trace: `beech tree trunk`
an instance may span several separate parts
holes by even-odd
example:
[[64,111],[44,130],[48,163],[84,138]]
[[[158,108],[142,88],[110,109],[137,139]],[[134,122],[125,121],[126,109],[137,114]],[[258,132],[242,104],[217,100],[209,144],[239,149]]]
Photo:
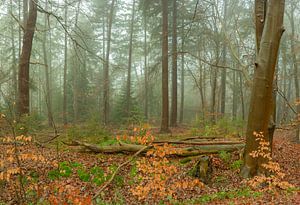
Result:
[[[284,30],[283,27],[283,21],[285,0],[268,0],[267,11],[261,39],[260,41],[257,58],[255,65],[254,80],[252,89],[246,136],[246,143],[244,155],[244,164],[241,171],[241,175],[246,178],[251,177],[267,171],[261,166],[268,160],[262,157],[254,158],[249,154],[258,149],[259,145],[253,132],[263,132],[265,142],[270,142],[269,133],[269,123],[273,110],[272,106],[273,96],[272,92],[273,90],[273,84],[274,76],[278,55],[278,51],[282,34]],[[271,144],[269,146],[271,149]]]
[[28,18],[26,24],[24,33],[23,40],[22,50],[20,58],[19,67],[18,92],[19,96],[18,97],[18,113],[20,116],[25,114],[29,114],[29,69],[31,52],[32,48],[32,44],[35,31],[37,15],[37,0],[31,0],[30,2],[30,6]]
[[169,110],[168,81],[168,0],[162,0],[162,22],[163,20],[162,27],[162,111],[161,128],[160,132],[170,132],[169,129]]

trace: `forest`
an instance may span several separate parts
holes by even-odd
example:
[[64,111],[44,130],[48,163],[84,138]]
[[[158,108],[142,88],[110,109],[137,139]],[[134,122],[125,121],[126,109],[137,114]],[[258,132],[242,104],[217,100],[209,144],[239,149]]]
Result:
[[300,2],[296,0],[81,0],[0,0],[0,205],[90,205],[155,204],[177,205],[196,204],[300,204]]

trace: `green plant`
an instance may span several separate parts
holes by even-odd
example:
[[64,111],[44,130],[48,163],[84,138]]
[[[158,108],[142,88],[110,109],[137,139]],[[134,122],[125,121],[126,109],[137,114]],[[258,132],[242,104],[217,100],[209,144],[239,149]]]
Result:
[[65,177],[69,177],[72,173],[72,169],[69,164],[68,162],[63,162],[59,163],[59,170],[60,176]]
[[225,151],[220,151],[219,153],[219,157],[226,163],[228,163],[229,162],[231,158],[231,154],[229,152]]
[[231,169],[235,170],[239,170],[243,163],[243,161],[241,160],[237,160],[233,162],[232,162],[230,166]]
[[90,174],[84,170],[83,169],[79,169],[78,168],[77,173],[81,181],[88,182],[90,179]]

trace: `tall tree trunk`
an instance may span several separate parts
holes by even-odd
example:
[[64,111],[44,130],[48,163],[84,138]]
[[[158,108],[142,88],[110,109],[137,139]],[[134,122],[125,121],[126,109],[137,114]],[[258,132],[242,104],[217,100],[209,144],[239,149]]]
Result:
[[133,0],[132,11],[131,21],[130,26],[130,33],[129,46],[128,63],[127,83],[126,103],[126,113],[127,117],[130,117],[131,109],[131,79],[132,61],[132,50],[133,50],[132,46],[133,36],[134,27],[135,9],[135,0]]
[[[49,70],[51,69],[48,60],[48,56],[46,44],[47,40],[47,33],[48,35],[47,29],[49,29],[48,20],[48,14],[45,14],[44,24],[45,30],[43,37],[43,44],[42,42],[43,53],[45,68],[45,77],[46,83],[45,98],[47,110],[48,121],[48,125],[52,127],[53,125],[52,104],[51,101],[51,94],[50,83]],[[46,6],[45,7],[47,11],[48,9],[48,2],[46,2]]]
[[[68,40],[67,33],[65,30],[64,35],[64,66],[63,83],[63,121],[64,125],[67,125],[68,122],[67,117],[67,68],[68,48]],[[68,19],[67,21],[68,15],[68,2],[69,1],[65,0],[65,4],[64,19],[64,23],[67,30],[67,25]]]
[[173,127],[177,126],[177,0],[173,0],[173,17],[172,36],[172,94],[171,113],[171,120],[170,122]]
[[[227,71],[224,67],[221,73],[221,113],[223,117],[225,113],[226,97],[226,71]],[[224,0],[224,7],[223,28],[223,32],[226,33],[227,15],[227,0]],[[224,40],[223,44],[222,53],[222,62],[225,67],[226,65],[226,59],[227,49],[225,40]],[[223,38],[225,39],[225,37]]]
[[109,74],[109,64],[110,56],[111,38],[111,34],[113,19],[115,4],[115,0],[112,0],[110,10],[108,21],[107,37],[106,54],[106,60],[104,70],[103,90],[103,123],[106,125],[108,123],[109,119],[109,89],[110,85]]
[[[293,72],[295,88],[295,93],[296,101],[300,101],[300,93],[299,80],[299,76],[298,63],[296,53],[297,52],[295,46],[295,37],[296,39],[295,28],[294,17],[295,7],[293,3],[292,3],[290,15],[291,33],[290,44],[291,42],[291,49],[293,64]],[[300,143],[300,125],[299,125],[296,130],[296,138]],[[296,110],[299,115],[300,115],[300,104],[296,105]]]
[[258,52],[257,60],[255,64],[254,81],[251,96],[250,106],[247,126],[245,151],[244,156],[244,164],[241,171],[241,175],[244,177],[250,177],[262,173],[266,171],[262,165],[268,160],[262,157],[254,158],[249,154],[259,149],[259,143],[256,139],[254,132],[263,133],[265,142],[270,142],[269,133],[269,123],[273,110],[272,106],[273,96],[272,98],[274,74],[278,56],[278,52],[280,41],[283,31],[283,21],[285,0],[269,0],[268,2],[266,18]]
[[18,95],[19,93],[18,102],[18,114],[21,115],[25,114],[29,114],[29,71],[30,59],[34,34],[36,25],[37,13],[37,0],[31,0],[30,3],[30,7],[28,19],[25,28],[23,39],[22,51],[21,53],[19,65],[19,76],[18,83],[19,83],[18,90],[19,88]]
[[[14,28],[13,26],[14,20],[15,19],[11,18],[11,23],[10,27],[11,31],[11,36],[12,54],[12,78],[13,96],[13,101],[16,102],[17,100],[18,86],[17,77],[17,73],[16,56],[15,39]],[[10,0],[10,12],[13,13],[13,5],[12,0]]]
[[[184,66],[185,62],[184,57],[184,53],[182,52],[181,57],[181,89],[180,110],[180,117],[179,121],[182,125],[183,122],[184,110],[184,80]],[[185,36],[184,27],[184,20],[182,20],[182,24],[181,39],[181,51],[183,51],[184,51],[184,40]]]
[[168,85],[168,0],[162,0],[162,22],[163,20],[162,27],[162,111],[161,128],[161,132],[170,132],[169,129],[169,114]]
[[148,81],[148,71],[147,58],[148,54],[147,43],[147,18],[145,14],[144,15],[144,48],[144,79],[145,93],[144,97],[145,95],[144,101],[145,99],[144,111],[145,119],[148,119],[149,115],[148,117],[149,112],[148,107],[149,109],[148,102],[148,88],[149,90]]

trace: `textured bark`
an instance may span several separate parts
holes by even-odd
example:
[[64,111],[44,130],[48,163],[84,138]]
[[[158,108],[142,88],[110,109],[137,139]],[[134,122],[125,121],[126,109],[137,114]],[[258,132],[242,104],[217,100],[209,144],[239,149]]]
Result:
[[115,0],[112,0],[110,8],[109,16],[108,21],[107,37],[106,54],[106,60],[103,72],[104,72],[103,87],[103,124],[106,125],[109,121],[109,89],[110,85],[109,74],[109,67],[111,40],[111,34],[113,19],[115,7]]
[[36,6],[37,1],[30,0],[30,7],[29,14],[24,33],[23,40],[22,50],[20,58],[19,67],[19,77],[18,81],[19,85],[18,87],[19,91],[18,104],[18,111],[19,115],[28,114],[29,114],[29,69],[31,52],[32,48],[32,44],[35,31],[37,15],[37,4]]
[[257,54],[260,49],[261,38],[262,36],[265,20],[266,12],[267,8],[266,4],[267,0],[255,0],[255,18],[256,36],[256,42]]
[[160,132],[170,132],[169,127],[169,110],[168,81],[168,1],[166,0],[162,0],[162,22],[163,20],[162,27],[162,111],[161,128]]
[[241,175],[244,177],[250,177],[266,171],[261,165],[266,162],[266,159],[261,157],[257,158],[250,157],[250,153],[258,149],[259,145],[253,132],[262,132],[264,136],[264,141],[270,142],[269,133],[269,122],[273,111],[272,104],[273,99],[272,95],[274,75],[278,56],[278,52],[280,41],[283,31],[283,24],[284,8],[285,0],[269,0],[265,23],[259,48],[254,76],[254,81],[251,96],[249,113],[247,126],[246,139],[246,144],[244,156],[244,165],[241,171]]
[[170,122],[171,126],[176,127],[177,125],[177,0],[173,0],[173,17],[172,36],[172,94],[171,113],[171,118]]
[[[103,146],[99,146],[95,144],[92,144],[79,141],[74,141],[71,143],[64,143],[70,146],[80,146],[94,153],[127,153],[136,152],[143,149],[143,153],[147,152],[151,147],[144,149],[147,146],[141,145],[122,143],[122,142],[117,145]],[[189,147],[179,148],[174,148],[175,153],[171,155],[176,156],[182,157],[191,156],[195,156],[203,154],[209,154],[218,153],[221,151],[234,151],[238,150],[243,149],[244,145],[242,144],[235,144],[231,145],[201,145]]]
[[[67,123],[67,69],[68,47],[68,40],[67,33],[65,30],[64,37],[64,66],[63,83],[63,122],[65,126]],[[68,6],[67,0],[65,0],[65,4],[64,19],[65,27],[67,28],[68,9],[67,4]]]

